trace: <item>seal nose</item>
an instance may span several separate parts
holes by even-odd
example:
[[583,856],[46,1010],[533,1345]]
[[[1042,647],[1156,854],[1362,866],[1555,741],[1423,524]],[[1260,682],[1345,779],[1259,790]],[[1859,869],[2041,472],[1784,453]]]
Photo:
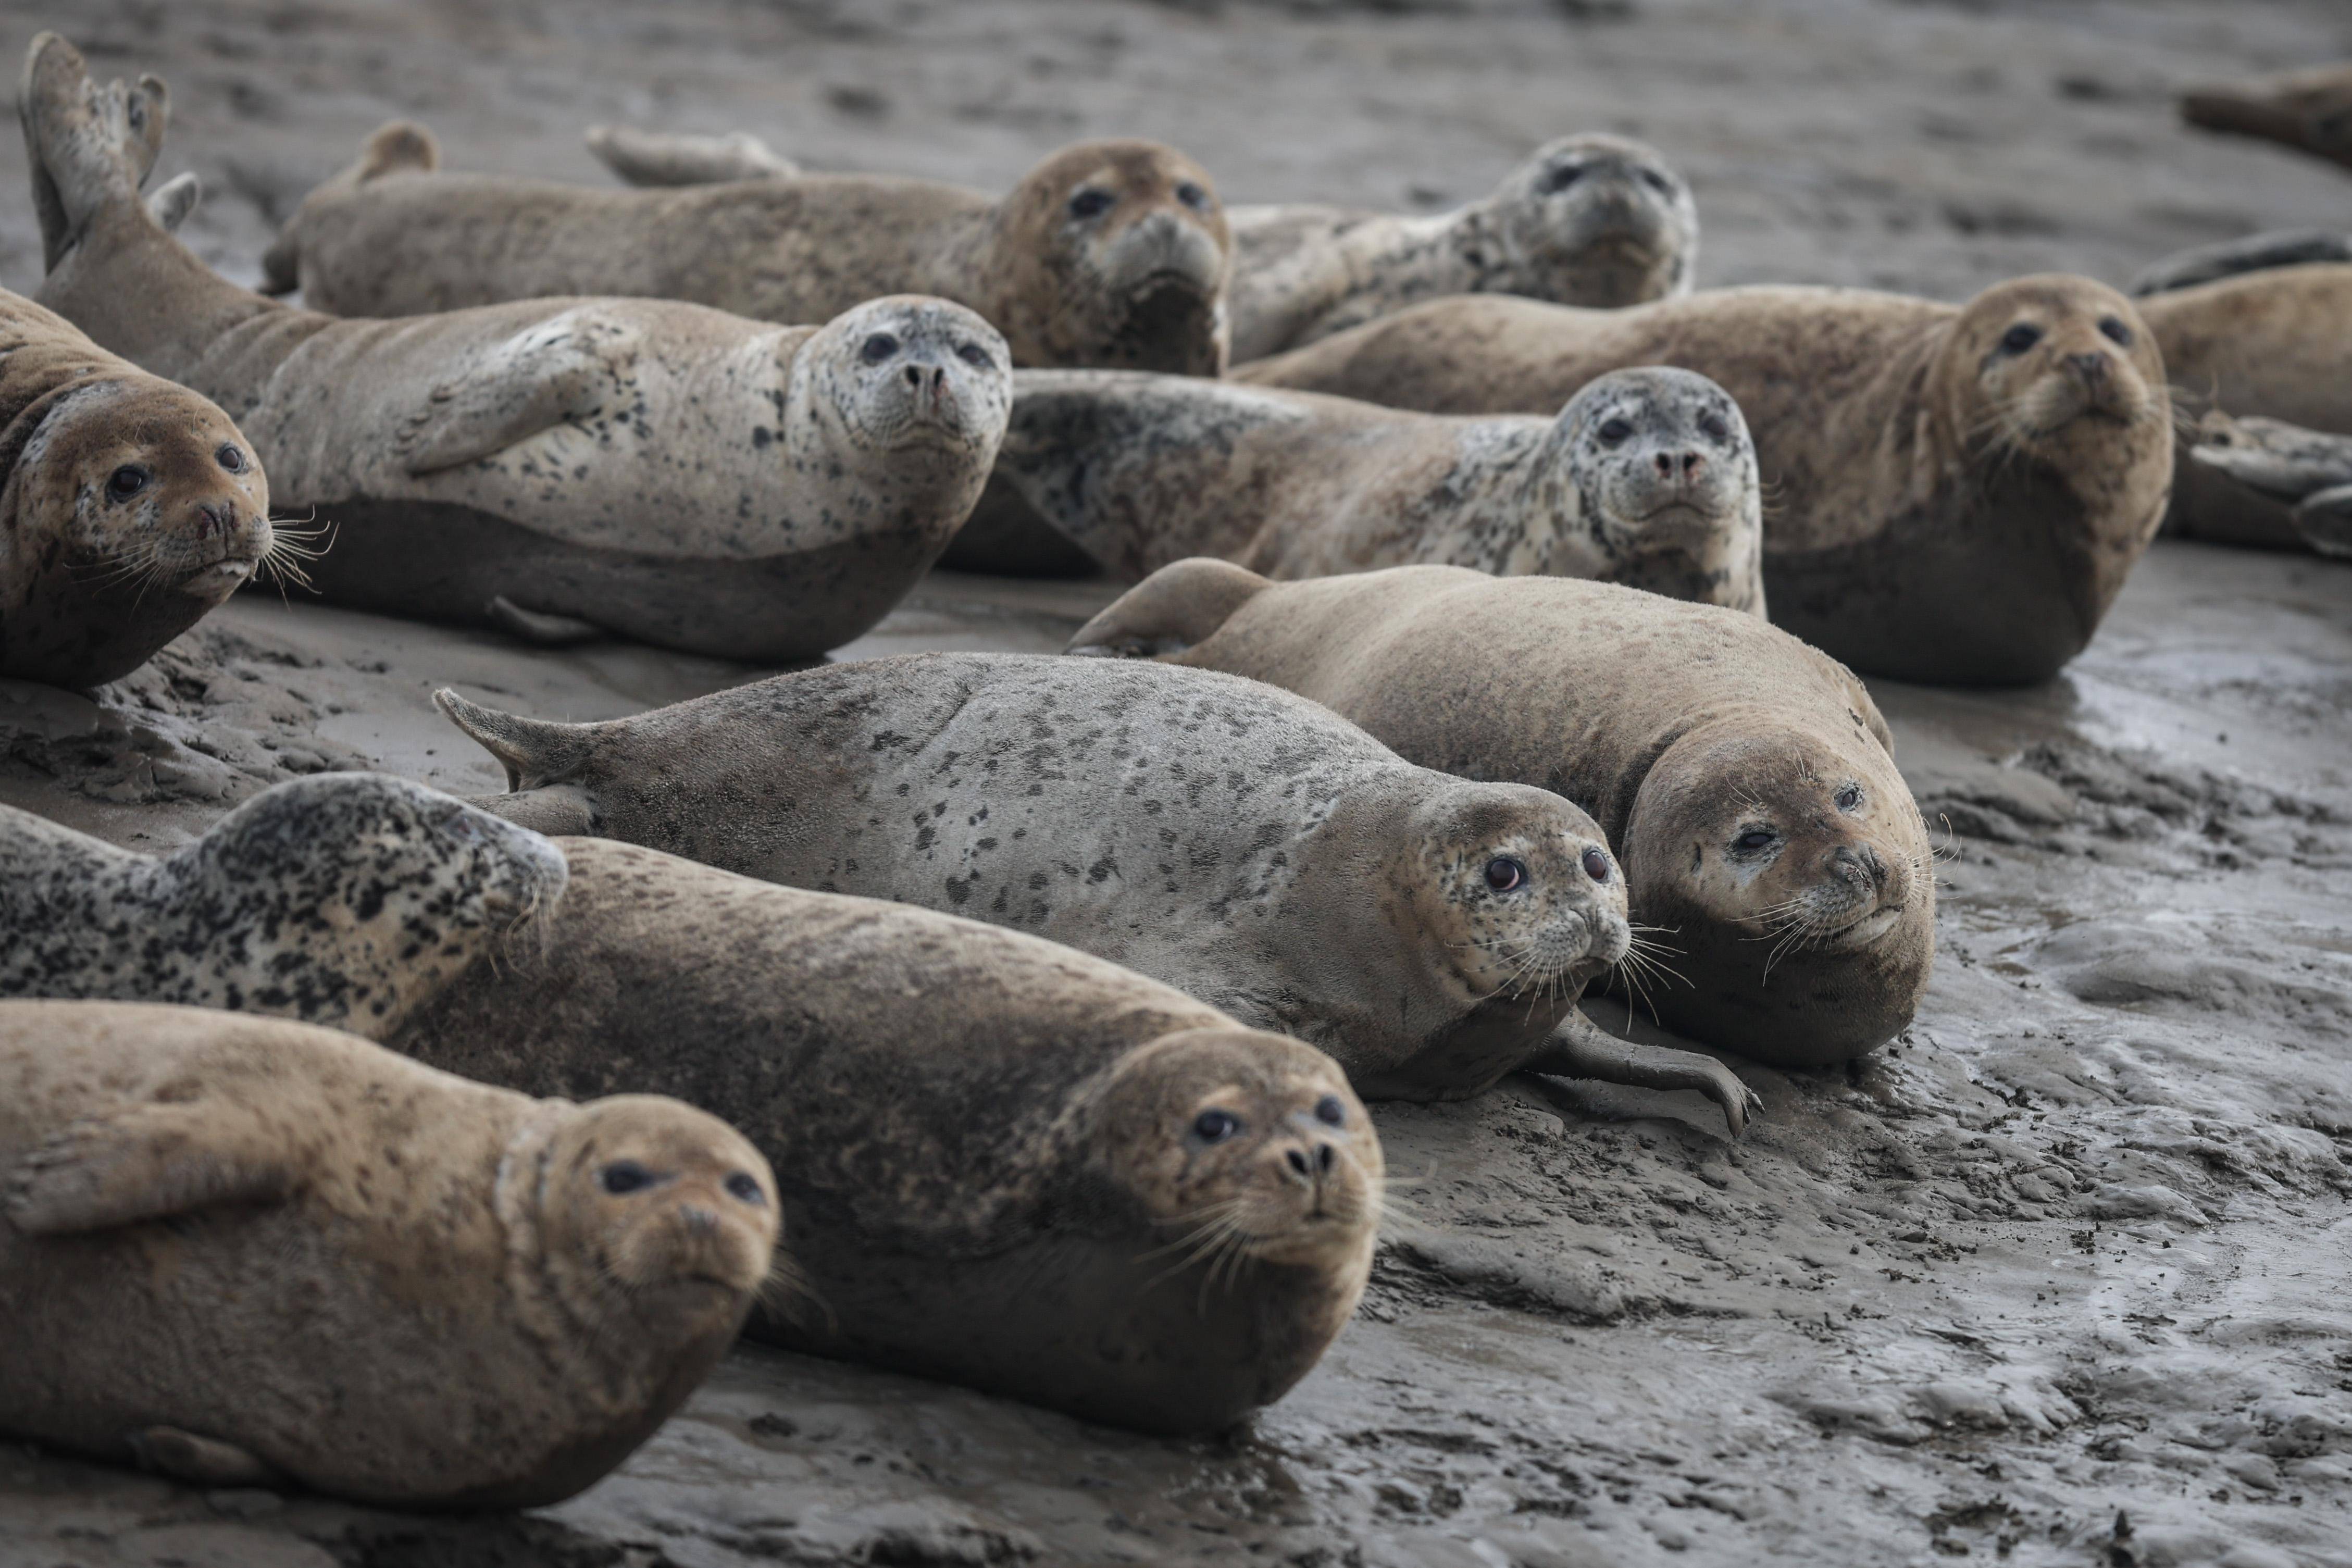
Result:
[[1292,1178],[1313,1185],[1329,1175],[1337,1165],[1337,1151],[1328,1140],[1317,1140],[1311,1148],[1295,1146],[1285,1151],[1285,1164]]
[[1696,481],[1705,470],[1706,459],[1703,454],[1692,449],[1679,452],[1658,452],[1653,459],[1660,478],[1672,480],[1680,488],[1687,489]]
[[2091,389],[2098,389],[2105,384],[2109,369],[2109,356],[2103,352],[2094,351],[2068,355],[2066,363]]
[[195,538],[199,541],[209,539],[216,534],[225,537],[232,531],[235,521],[234,508],[201,502],[195,509],[196,520]]
[[1859,887],[1866,882],[1873,891],[1883,890],[1886,880],[1886,865],[1873,847],[1841,846],[1832,855],[1832,873],[1850,885]]

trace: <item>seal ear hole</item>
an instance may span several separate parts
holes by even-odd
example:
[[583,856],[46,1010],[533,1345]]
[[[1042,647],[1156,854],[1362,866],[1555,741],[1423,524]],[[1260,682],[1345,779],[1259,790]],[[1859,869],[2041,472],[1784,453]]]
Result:
[[1343,1103],[1337,1095],[1326,1095],[1318,1101],[1314,1109],[1314,1114],[1317,1120],[1334,1127],[1345,1125],[1347,1113]]
[[138,495],[147,487],[152,478],[150,471],[142,465],[122,465],[114,470],[107,481],[107,496],[116,501],[127,500]]
[[1522,887],[1528,879],[1528,869],[1523,862],[1514,857],[1499,856],[1490,859],[1484,868],[1484,877],[1488,887],[1497,892],[1509,892]]
[[767,1200],[766,1194],[758,1180],[748,1173],[739,1172],[730,1174],[725,1183],[726,1191],[737,1200],[752,1206],[765,1206]]
[[1226,1141],[1241,1131],[1242,1123],[1240,1118],[1226,1110],[1213,1108],[1202,1111],[1194,1119],[1192,1131],[1203,1143],[1214,1144]]
[[1848,783],[1837,790],[1833,797],[1836,805],[1843,811],[1851,812],[1857,810],[1862,803],[1863,792],[1857,784]]
[[2041,327],[2026,322],[2019,322],[2010,327],[2001,337],[1999,346],[2002,353],[2010,354],[2022,354],[2040,342],[2043,334]]
[[215,452],[215,459],[219,467],[229,473],[236,474],[244,472],[248,465],[246,456],[235,444],[225,444]]
[[899,347],[898,339],[888,333],[877,332],[868,337],[860,347],[860,357],[867,365],[878,364],[897,353]]
[[1098,187],[1088,186],[1081,188],[1070,197],[1068,210],[1072,217],[1084,220],[1098,216],[1108,210],[1115,204],[1116,198],[1112,194]]
[[1621,417],[1612,417],[1599,426],[1597,436],[1603,445],[1612,447],[1621,445],[1633,434],[1633,426],[1630,422]]
[[1596,883],[1607,883],[1612,873],[1612,864],[1609,856],[1598,847],[1588,846],[1581,854],[1581,865],[1588,877]]
[[599,1173],[600,1185],[606,1194],[617,1196],[637,1192],[654,1184],[656,1179],[651,1172],[635,1161],[624,1160],[607,1163]]
[[1175,185],[1174,194],[1179,203],[1195,210],[1206,210],[1209,201],[1207,192],[1201,184],[1189,181],[1183,181]]
[[2129,326],[2119,318],[2110,315],[2101,319],[2098,324],[2100,332],[2119,346],[2128,348],[2134,343],[2134,334]]

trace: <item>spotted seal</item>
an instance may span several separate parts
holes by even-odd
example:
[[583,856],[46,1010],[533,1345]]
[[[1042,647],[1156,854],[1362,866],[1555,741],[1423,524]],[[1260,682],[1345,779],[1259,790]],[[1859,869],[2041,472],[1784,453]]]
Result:
[[409,1507],[528,1507],[562,1500],[611,1471],[683,1401],[729,1346],[768,1275],[778,1231],[772,1175],[757,1150],[715,1118],[670,1100],[634,1096],[582,1106],[528,1098],[436,1072],[351,1036],[290,1022],[186,1008],[94,1002],[0,1002],[0,1309],[9,1326],[9,1354],[0,1358],[0,1427],[20,1437],[149,1466],[208,1487],[295,1483],[365,1502]]
[[1553,419],[1507,416],[1478,419],[1417,415],[1329,396],[1118,372],[1021,372],[995,476],[1111,574],[1133,580],[1186,556],[1218,555],[1272,577],[1290,579],[1418,563],[1449,563],[1500,574],[1557,574],[1608,581],[1762,614],[1761,505],[1754,449],[1737,404],[1718,385],[1688,372],[1643,368],[1597,377]]
[[152,858],[124,850],[10,807],[0,806],[0,995],[184,1004],[270,1014],[381,1038],[442,984],[542,917],[560,899],[566,877],[562,858],[544,838],[430,789],[381,774],[321,774],[281,784],[245,803],[178,853]]
[[1869,1051],[1908,1025],[1927,984],[1935,945],[1932,858],[1919,811],[1894,763],[1886,725],[1860,681],[1836,662],[1756,618],[1603,584],[1549,578],[1501,578],[1432,565],[1278,585],[1222,562],[1195,560],[1157,573],[1077,633],[1073,648],[1157,656],[1271,682],[1329,706],[1412,761],[1469,778],[1507,780],[1553,790],[1590,811],[1621,849],[1633,917],[1677,952],[1646,995],[1663,1023],[1689,1036],[1780,1066],[1823,1066]]
[[421,1010],[392,1043],[433,1065],[530,1092],[579,1096],[628,1089],[674,1093],[740,1125],[772,1158],[800,1292],[755,1317],[751,1332],[788,1346],[973,1384],[1113,1425],[1161,1432],[1216,1432],[1278,1397],[1311,1368],[1350,1316],[1370,1272],[1383,1171],[1378,1136],[1336,1063],[1299,1042],[1245,1029],[1200,1002],[1112,964],[1035,937],[903,905],[780,887],[604,838],[561,838],[572,882],[541,945],[506,964],[477,967]]
[[932,294],[973,309],[1003,333],[1018,365],[1118,367],[1215,375],[1225,366],[1231,240],[1211,177],[1177,150],[1143,140],[1078,142],[1043,160],[1003,198],[911,178],[838,174],[773,177],[664,189],[612,190],[440,170],[433,139],[421,127],[397,121],[377,132],[355,165],[310,195],[266,258],[267,286],[341,315],[404,316],[550,295],[633,295],[687,300],[773,322],[823,321],[883,293]]
[[[1412,765],[1327,710],[1270,687],[1202,671],[1035,656],[931,654],[870,661],[772,679],[606,724],[572,725],[524,720],[437,693],[444,710],[506,766],[512,793],[480,804],[540,830],[615,837],[791,886],[890,899],[1031,931],[1129,966],[1253,1026],[1292,1035],[1329,1051],[1364,1098],[1454,1099],[1480,1092],[1514,1068],[1580,1073],[1599,1047],[1574,1005],[1582,988],[1628,952],[1622,877],[1591,818],[1557,795],[1525,785],[1468,783]],[[1710,1059],[1658,1061],[1659,1072],[1719,1096],[1737,1125],[1747,1091]]]
[[1768,498],[1762,569],[1773,621],[1865,673],[1947,684],[2016,684],[2047,679],[2085,646],[2164,517],[2174,459],[2165,362],[2130,300],[2092,279],[2047,274],[1996,285],[1963,306],[1856,289],[1775,286],[1717,289],[1616,311],[1594,311],[1494,296],[1436,300],[1235,372],[1242,382],[1323,391],[1436,413],[1549,412],[1599,374],[1640,363],[1667,363],[1710,376],[1738,402],[1754,440]]
[[858,304],[821,327],[776,327],[692,305],[646,300],[556,300],[465,310],[400,323],[348,321],[278,305],[221,280],[169,233],[139,195],[167,114],[162,82],[97,88],[69,44],[45,33],[31,47],[23,89],[28,156],[58,197],[43,208],[50,268],[40,297],[111,350],[234,407],[286,503],[311,508],[335,529],[332,547],[307,571],[329,598],[373,610],[500,626],[534,640],[562,641],[607,631],[690,652],[754,662],[804,660],[862,634],[895,605],[944,548],[983,487],[1010,400],[1007,349],[973,312],[943,300],[895,296]]

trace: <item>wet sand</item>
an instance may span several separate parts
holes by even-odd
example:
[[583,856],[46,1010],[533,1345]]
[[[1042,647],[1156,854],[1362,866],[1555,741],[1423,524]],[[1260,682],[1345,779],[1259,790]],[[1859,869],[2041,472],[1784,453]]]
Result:
[[[0,1451],[0,1564],[573,1565],[1254,1562],[1323,1565],[1756,1563],[2352,1564],[2352,566],[2168,543],[2144,563],[2092,649],[2056,683],[2018,693],[1873,686],[1947,857],[1937,979],[1916,1027],[1848,1072],[1787,1075],[1735,1062],[1768,1108],[1737,1145],[1699,1097],[1519,1079],[1470,1106],[1377,1108],[1400,1201],[1362,1315],[1299,1390],[1228,1441],[1177,1444],[1110,1432],[957,1389],[746,1349],[625,1469],[568,1505],[523,1517],[423,1521],[262,1492],[204,1493],[20,1448]],[[456,164],[597,179],[576,132],[595,119],[757,132],[812,165],[919,171],[997,186],[1059,142],[1113,131],[1164,136],[1204,159],[1233,201],[1316,197],[1396,205],[1466,199],[1538,139],[1597,124],[1649,137],[1693,178],[1706,230],[1701,281],[1847,280],[1955,297],[2013,272],[2063,266],[2118,281],[2168,247],[2352,210],[2352,182],[2317,162],[2177,129],[2167,99],[2177,82],[2352,55],[2352,21],[2316,6],[1643,3],[1630,20],[1572,22],[1554,5],[1402,8],[1066,5],[624,8],[602,1],[557,8],[209,4],[5,9],[0,47],[63,25],[104,74],[155,69],[172,80],[175,121],[161,173],[196,167],[213,192],[189,232],[231,276],[252,278],[273,216],[390,113],[432,122]],[[561,651],[248,594],[98,702],[0,682],[0,796],[146,849],[178,843],[256,787],[320,767],[377,766],[464,793],[498,787],[497,769],[429,707],[437,684],[550,717],[612,717],[759,673],[609,642]],[[1112,589],[938,575],[845,658],[941,647],[1050,652]],[[29,289],[38,263],[18,148],[0,146],[0,281]]]

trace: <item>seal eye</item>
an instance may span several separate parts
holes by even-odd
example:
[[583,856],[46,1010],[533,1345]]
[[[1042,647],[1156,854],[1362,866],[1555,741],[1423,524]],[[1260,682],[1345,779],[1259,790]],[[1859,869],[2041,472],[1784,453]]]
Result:
[[959,357],[968,363],[981,369],[992,369],[995,363],[986,350],[976,344],[966,343],[960,346],[957,351]]
[[2042,329],[2033,325],[2022,322],[2011,326],[2000,341],[2000,351],[2011,354],[2020,354],[2033,347],[2042,337]]
[[1179,184],[1175,188],[1174,194],[1179,202],[1187,206],[1198,210],[1205,210],[1208,204],[1208,195],[1204,188],[1196,183],[1187,181]]
[[625,1195],[653,1184],[654,1177],[645,1167],[635,1162],[625,1160],[607,1164],[600,1173],[601,1185],[608,1194]]
[[1328,1125],[1339,1126],[1345,1124],[1346,1115],[1342,1101],[1336,1095],[1327,1095],[1319,1100],[1313,1110],[1316,1119]]
[[238,447],[233,445],[223,445],[215,454],[216,461],[221,468],[233,474],[243,472],[247,466],[247,458]]
[[1497,857],[1488,861],[1483,871],[1488,887],[1497,892],[1507,892],[1521,887],[1527,879],[1527,869],[1520,860],[1509,857]]
[[898,352],[900,343],[895,337],[887,333],[877,333],[868,337],[861,346],[860,356],[866,364],[878,364]]
[[2119,346],[2130,347],[2134,341],[2134,335],[2130,328],[2119,318],[2109,316],[2099,321],[2099,331]]
[[1115,197],[1108,192],[1095,187],[1085,187],[1076,192],[1070,199],[1067,209],[1073,217],[1080,219],[1093,218],[1108,210],[1115,204]]
[[1193,1131],[1203,1142],[1215,1143],[1227,1140],[1241,1129],[1240,1120],[1226,1110],[1212,1109],[1200,1113],[1193,1124]]
[[1622,444],[1634,432],[1631,423],[1621,417],[1613,417],[1601,424],[1597,432],[1598,437],[1605,445],[1612,447]]
[[1735,852],[1747,856],[1757,855],[1770,847],[1777,840],[1778,836],[1769,828],[1752,827],[1744,831],[1733,841],[1732,847]]
[[1668,194],[1671,190],[1671,184],[1663,173],[1655,170],[1645,168],[1640,171],[1642,180],[1660,194]]
[[1861,804],[1862,793],[1858,785],[1850,783],[1841,787],[1834,795],[1834,802],[1841,810],[1851,812],[1856,810]]
[[729,1176],[725,1184],[727,1192],[740,1202],[755,1206],[764,1206],[766,1200],[764,1192],[757,1179],[746,1173],[738,1172]]
[[151,476],[146,468],[134,465],[125,465],[113,471],[107,481],[107,492],[110,498],[116,500],[125,500],[139,494],[149,483]]
[[1583,165],[1571,163],[1557,166],[1548,171],[1541,186],[1542,194],[1556,194],[1565,190],[1576,183],[1585,172]]
[[1611,871],[1611,860],[1604,851],[1596,847],[1587,847],[1582,853],[1581,865],[1587,875],[1595,882],[1607,883]]
[[1697,423],[1702,432],[1711,439],[1719,443],[1728,440],[1729,433],[1727,423],[1718,416],[1712,414],[1702,415]]

